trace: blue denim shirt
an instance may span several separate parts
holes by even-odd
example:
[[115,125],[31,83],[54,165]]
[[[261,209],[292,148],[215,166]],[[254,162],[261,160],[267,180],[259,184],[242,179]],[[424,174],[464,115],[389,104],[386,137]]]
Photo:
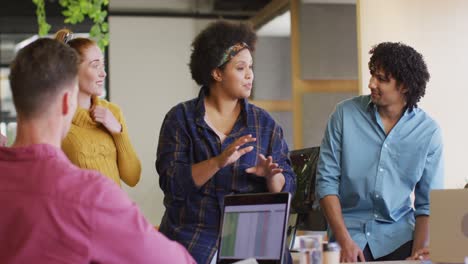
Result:
[[[177,241],[185,246],[198,263],[209,263],[217,249],[220,220],[225,195],[236,193],[245,193],[268,192],[265,179],[245,172],[246,169],[256,165],[258,154],[271,155],[283,170],[285,181],[283,191],[294,194],[295,188],[295,178],[288,155],[288,148],[281,128],[266,111],[242,100],[242,111],[231,132],[222,143],[216,134],[204,121],[205,111],[204,103],[205,93],[203,87],[198,98],[179,104],[169,111],[165,118],[161,129],[157,154],[156,168],[159,175],[159,184],[164,193],[164,204],[166,208],[160,227],[160,231],[171,239]],[[218,155],[238,138],[250,134],[258,140],[243,146],[254,146],[254,150],[244,155],[236,162],[219,170],[209,181],[200,188],[196,187],[191,174],[192,165],[209,159]]]
[[[443,147],[440,128],[425,112],[418,108],[406,112],[387,136],[377,108],[372,102],[369,96],[360,96],[345,101],[338,104],[328,123],[321,147],[317,176],[317,195],[319,199],[329,195],[338,195],[341,204],[345,224],[352,238],[362,250],[368,244],[375,259],[392,252],[406,242],[413,239],[415,217],[421,215],[429,215],[429,193],[431,189],[443,187]],[[415,196],[414,203],[410,197],[413,191]]]

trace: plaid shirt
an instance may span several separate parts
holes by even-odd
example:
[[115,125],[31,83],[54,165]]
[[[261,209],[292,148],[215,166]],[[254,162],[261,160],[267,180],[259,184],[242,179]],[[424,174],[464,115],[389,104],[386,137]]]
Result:
[[[246,99],[242,101],[242,111],[232,130],[225,140],[221,143],[215,132],[207,125],[204,119],[205,113],[204,100],[205,96],[203,87],[198,98],[179,104],[170,110],[166,116],[161,129],[157,154],[156,168],[159,175],[159,184],[165,195],[164,202],[166,209],[159,230],[168,237],[183,244],[194,257],[198,263],[209,263],[217,249],[220,220],[223,206],[223,199],[226,194],[268,192],[265,179],[245,172],[245,169],[256,165],[258,154],[271,155],[274,162],[279,163],[285,177],[285,183],[283,191],[294,194],[295,188],[295,178],[288,155],[288,147],[283,138],[283,133],[281,128],[265,110],[248,103]],[[244,155],[236,162],[219,170],[209,181],[199,188],[195,185],[191,175],[191,166],[221,154],[223,150],[240,137],[251,133],[257,140],[244,146],[254,145],[254,150]]]

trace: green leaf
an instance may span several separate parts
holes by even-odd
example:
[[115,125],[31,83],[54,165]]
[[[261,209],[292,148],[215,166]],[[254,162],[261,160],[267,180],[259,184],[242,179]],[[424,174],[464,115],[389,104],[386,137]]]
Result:
[[71,23],[74,24],[82,22],[84,19],[84,15],[80,13],[75,13],[74,16],[70,17]]
[[69,9],[71,12],[76,14],[77,13],[81,13],[80,7],[76,5],[72,5],[68,7],[70,8]]
[[98,12],[91,12],[89,15],[90,18],[94,21],[97,19],[99,14],[98,15],[99,10]]
[[107,34],[104,34],[98,42],[99,43],[101,44],[99,46],[104,53],[105,50],[105,46],[106,48],[109,44],[109,33],[105,33]]
[[105,21],[106,18],[108,13],[107,12],[105,9],[104,11],[102,11],[100,15],[100,19],[101,21]]
[[98,42],[98,44],[102,51],[103,49],[104,51],[104,49],[108,44],[105,39],[103,39],[101,38]]
[[92,9],[92,7],[91,3],[90,3],[86,1],[87,2],[81,2],[80,5],[82,13],[87,14],[89,14]]
[[95,36],[97,36],[100,32],[100,30],[99,25],[96,24],[92,26],[90,31],[90,35],[94,37]]
[[104,33],[106,34],[103,34],[101,39],[103,44],[105,47],[109,45],[109,33]]
[[44,0],[32,0],[32,1],[36,6],[36,14],[38,26],[38,34],[41,36],[47,35],[51,27],[46,21],[45,5]]
[[39,26],[39,36],[43,36],[47,35],[51,27],[50,24],[46,23],[44,23]]
[[79,5],[81,9],[85,8],[85,6],[89,3],[86,1],[81,1],[80,0]]
[[93,10],[96,12],[100,12],[102,10],[101,5],[102,4],[98,1],[93,1],[92,6],[93,6]]
[[108,32],[109,28],[109,26],[107,22],[105,22],[101,24],[101,30],[104,32]]

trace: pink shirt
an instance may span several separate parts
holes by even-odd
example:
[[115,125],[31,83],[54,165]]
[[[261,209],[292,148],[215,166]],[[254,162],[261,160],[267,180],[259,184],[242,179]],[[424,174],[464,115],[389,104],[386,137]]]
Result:
[[10,148],[0,147],[0,263],[177,263],[196,263],[181,245],[168,239],[156,230],[143,216],[137,207],[117,185],[98,173],[79,169],[69,161],[61,150],[49,145],[35,145],[22,148]]

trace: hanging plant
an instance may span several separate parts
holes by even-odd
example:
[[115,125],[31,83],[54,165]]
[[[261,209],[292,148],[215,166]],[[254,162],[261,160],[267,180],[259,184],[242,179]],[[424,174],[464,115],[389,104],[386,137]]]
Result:
[[[62,13],[65,18],[64,22],[68,24],[75,24],[83,22],[86,17],[89,17],[94,23],[89,32],[91,38],[95,39],[99,47],[103,50],[109,43],[109,28],[106,20],[108,12],[104,8],[109,5],[109,0],[59,0],[59,4],[65,9]],[[36,13],[38,17],[39,30],[41,36],[46,35],[50,29],[50,25],[47,24],[45,20],[45,15],[44,0],[31,0],[36,4],[37,8]],[[45,25],[49,25],[46,29]]]
[[96,40],[99,47],[103,50],[109,45],[109,40],[108,23],[106,22],[107,12],[104,7],[109,5],[109,0],[59,0],[59,4],[66,9],[62,13],[65,18],[65,23],[74,24],[83,22],[85,17],[89,17],[94,23],[90,30],[90,36]]
[[36,13],[39,30],[39,36],[43,36],[47,35],[51,27],[46,21],[45,5],[44,0],[32,0],[32,1],[36,6]]

